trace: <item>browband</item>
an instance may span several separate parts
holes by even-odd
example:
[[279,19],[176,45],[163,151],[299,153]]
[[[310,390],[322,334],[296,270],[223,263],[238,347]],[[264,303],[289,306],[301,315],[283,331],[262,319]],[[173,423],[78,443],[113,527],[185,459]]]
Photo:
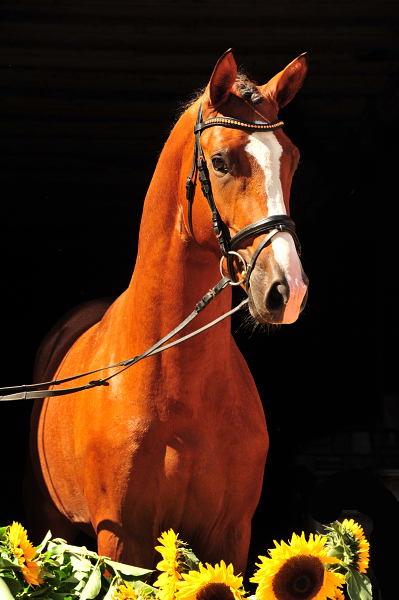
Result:
[[252,131],[266,131],[280,129],[284,124],[282,120],[270,123],[265,122],[259,123],[250,123],[227,117],[217,117],[215,118],[211,118],[199,123],[194,126],[194,133],[202,132],[205,129],[214,126],[221,126],[238,129],[248,129]]

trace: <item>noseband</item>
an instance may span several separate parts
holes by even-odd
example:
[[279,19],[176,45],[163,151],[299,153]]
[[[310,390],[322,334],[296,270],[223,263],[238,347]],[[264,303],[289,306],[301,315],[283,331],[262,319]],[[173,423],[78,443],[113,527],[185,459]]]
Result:
[[186,195],[188,202],[188,218],[191,235],[196,239],[193,231],[192,216],[192,207],[194,196],[194,176],[197,168],[202,191],[212,212],[212,219],[214,231],[220,245],[222,256],[226,258],[230,280],[235,281],[235,274],[233,268],[233,257],[231,253],[235,253],[240,244],[245,240],[267,233],[268,234],[257,247],[246,270],[245,281],[247,292],[250,285],[250,276],[260,253],[276,234],[280,232],[287,232],[292,236],[299,256],[301,252],[301,246],[297,235],[294,221],[288,215],[276,215],[264,218],[245,227],[231,238],[228,228],[221,217],[214,201],[208,169],[200,141],[201,132],[210,127],[217,126],[238,129],[250,132],[255,131],[273,131],[282,127],[284,122],[278,121],[271,123],[250,123],[227,117],[219,117],[203,120],[202,102],[200,104],[197,115],[196,124],[194,128],[195,139],[193,161],[191,171],[186,183]]

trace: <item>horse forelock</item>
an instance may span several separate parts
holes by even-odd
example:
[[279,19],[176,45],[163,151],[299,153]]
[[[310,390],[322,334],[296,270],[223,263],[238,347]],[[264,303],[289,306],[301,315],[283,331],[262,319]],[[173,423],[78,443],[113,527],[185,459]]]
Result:
[[257,82],[250,80],[244,71],[240,70],[237,74],[235,85],[235,90],[243,99],[252,104],[256,105],[262,103],[264,99],[264,97],[260,91],[257,86]]
[[[237,95],[241,97],[249,103],[255,105],[260,104],[264,99],[264,97],[259,89],[258,89],[256,81],[249,79],[248,75],[241,69],[237,72],[236,82],[235,80],[234,90]],[[188,100],[181,102],[179,107],[176,111],[176,121],[205,93],[206,85],[194,91],[190,96]]]

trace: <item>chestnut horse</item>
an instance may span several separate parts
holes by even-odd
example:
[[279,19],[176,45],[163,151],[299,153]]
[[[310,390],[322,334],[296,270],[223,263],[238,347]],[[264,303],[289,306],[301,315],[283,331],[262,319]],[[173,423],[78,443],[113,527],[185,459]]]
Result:
[[[108,387],[96,387],[60,398],[48,398],[35,402],[31,430],[31,469],[27,476],[28,518],[31,536],[41,536],[49,527],[54,535],[72,540],[79,529],[97,537],[99,554],[138,566],[152,568],[159,558],[154,548],[159,533],[172,527],[203,561],[233,563],[237,573],[245,571],[250,538],[251,520],[260,496],[268,444],[266,422],[254,380],[231,335],[229,318],[194,338],[143,361],[113,379]],[[183,320],[207,291],[220,279],[221,248],[212,225],[212,214],[199,184],[200,166],[206,167],[222,231],[217,235],[226,242],[248,226],[276,216],[284,223],[294,222],[288,217],[291,180],[299,159],[299,151],[284,134],[277,113],[296,94],[307,72],[306,55],[301,55],[267,83],[259,87],[238,73],[231,49],[219,59],[203,95],[191,104],[177,121],[163,149],[145,199],[135,268],[129,287],[113,304],[93,302],[71,313],[49,334],[38,354],[35,379],[41,382],[54,375],[58,379],[113,364],[145,351]],[[275,228],[251,265],[251,279],[243,280],[241,261],[236,258],[231,273],[248,292],[250,313],[260,323],[294,323],[307,300],[307,281],[298,256],[294,233],[281,227]],[[231,308],[231,286],[227,286],[187,330],[194,331]],[[248,264],[266,239],[266,229],[252,230],[234,247]],[[191,180],[191,196],[185,192],[188,174]],[[201,130],[194,135],[195,123]]]

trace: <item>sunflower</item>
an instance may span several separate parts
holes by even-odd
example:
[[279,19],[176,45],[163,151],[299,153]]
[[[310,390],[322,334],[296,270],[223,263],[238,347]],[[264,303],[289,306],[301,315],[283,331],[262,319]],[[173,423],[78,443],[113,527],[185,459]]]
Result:
[[366,538],[362,527],[352,519],[349,520],[345,519],[342,523],[342,527],[344,531],[344,538],[346,543],[350,546],[355,564],[354,565],[357,570],[362,573],[366,573],[369,563],[369,551],[370,545]]
[[157,594],[157,598],[161,600],[173,600],[175,596],[176,586],[176,582],[181,581],[181,576],[179,572],[179,562],[178,535],[171,529],[167,532],[163,532],[161,536],[157,540],[163,545],[159,546],[156,546],[155,549],[160,552],[163,558],[164,559],[157,564],[157,569],[162,572],[155,583],[153,585],[160,588]]
[[343,592],[338,588],[337,588],[335,592],[335,596],[334,596],[333,600],[345,600],[345,596]]
[[23,575],[28,584],[33,585],[38,585],[44,581],[42,578],[39,578],[41,568],[37,561],[33,560],[36,554],[36,550],[28,539],[26,530],[18,522],[13,522],[8,531],[8,535],[12,548],[13,553],[18,559],[21,569]]
[[118,591],[113,591],[111,597],[112,600],[128,600],[132,599],[134,600],[138,600],[140,594],[136,592],[132,585],[126,582],[122,585],[118,586]]
[[223,559],[220,564],[216,564],[214,568],[208,562],[205,567],[199,562],[199,571],[191,571],[188,573],[182,573],[182,581],[175,583],[178,590],[176,594],[176,600],[241,600],[242,596],[245,592],[240,590],[243,578],[234,575],[232,564],[226,565]]
[[305,539],[304,531],[300,537],[294,533],[288,546],[283,540],[280,545],[274,541],[276,547],[268,552],[271,558],[260,556],[261,564],[257,564],[259,569],[250,580],[258,585],[255,595],[260,600],[326,600],[326,598],[334,598],[338,588],[344,583],[344,576],[327,570],[324,564],[340,563],[341,561],[333,557],[327,557],[328,548],[323,547],[327,539],[318,535],[310,534],[308,543]]

